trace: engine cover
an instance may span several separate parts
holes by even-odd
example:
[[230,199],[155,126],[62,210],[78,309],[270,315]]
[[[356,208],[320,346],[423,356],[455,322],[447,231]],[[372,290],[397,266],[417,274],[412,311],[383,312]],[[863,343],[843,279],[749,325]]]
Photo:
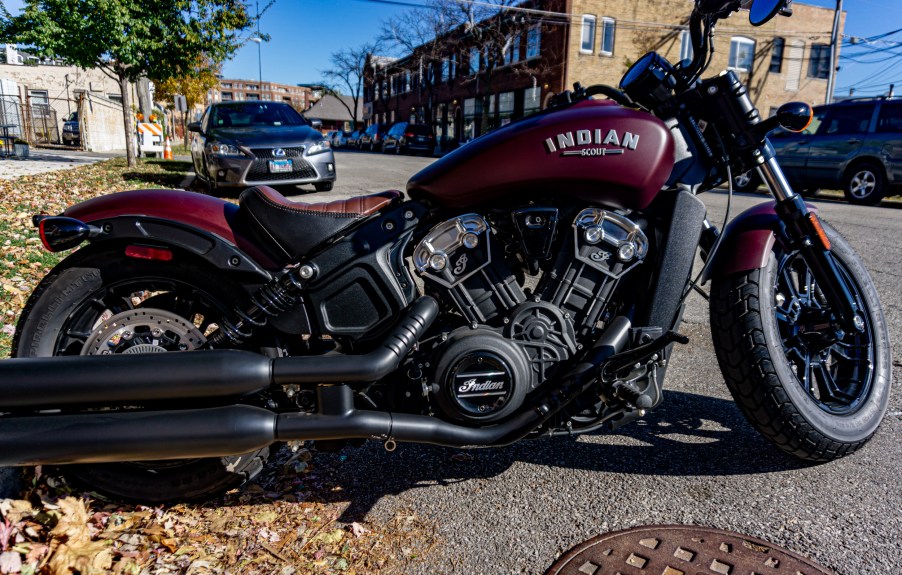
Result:
[[520,347],[492,330],[483,328],[475,329],[463,328],[452,333],[448,341],[438,348],[439,357],[435,373],[435,384],[432,389],[432,396],[442,411],[451,418],[467,422],[480,423],[497,421],[511,414],[521,406],[532,384],[532,376],[528,361]]

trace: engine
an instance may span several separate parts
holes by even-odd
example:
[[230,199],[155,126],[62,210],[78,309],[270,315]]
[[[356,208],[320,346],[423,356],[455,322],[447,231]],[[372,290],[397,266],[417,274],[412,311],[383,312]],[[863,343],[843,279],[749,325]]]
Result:
[[[505,418],[520,407],[528,394],[553,376],[557,368],[576,353],[585,337],[604,323],[613,292],[622,278],[644,260],[650,244],[638,225],[618,213],[598,208],[585,208],[569,224],[563,223],[557,207],[531,207],[513,211],[509,231],[494,230],[487,219],[477,214],[465,214],[436,225],[414,249],[414,265],[429,289],[458,311],[466,325],[445,334],[436,349],[428,394],[444,414],[459,421],[474,423],[492,422]],[[541,269],[544,275],[531,289],[518,282],[518,267],[534,274]]]

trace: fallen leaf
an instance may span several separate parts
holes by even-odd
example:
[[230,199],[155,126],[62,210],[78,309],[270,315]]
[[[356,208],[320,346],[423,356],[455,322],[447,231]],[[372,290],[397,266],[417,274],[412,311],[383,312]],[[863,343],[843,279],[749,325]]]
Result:
[[16,574],[21,572],[22,566],[21,557],[19,553],[11,551],[0,553],[0,573],[5,575],[10,574]]
[[367,529],[357,522],[350,523],[350,528],[351,532],[355,537],[359,537],[366,533]]

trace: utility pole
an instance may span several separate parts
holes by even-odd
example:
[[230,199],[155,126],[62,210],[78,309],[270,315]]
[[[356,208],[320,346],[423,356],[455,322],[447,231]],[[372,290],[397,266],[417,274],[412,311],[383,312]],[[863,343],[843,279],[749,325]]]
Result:
[[835,12],[831,37],[830,62],[826,98],[826,104],[832,103],[835,84],[836,71],[838,64],[839,42],[839,27],[842,11],[843,0],[837,0],[836,8]]

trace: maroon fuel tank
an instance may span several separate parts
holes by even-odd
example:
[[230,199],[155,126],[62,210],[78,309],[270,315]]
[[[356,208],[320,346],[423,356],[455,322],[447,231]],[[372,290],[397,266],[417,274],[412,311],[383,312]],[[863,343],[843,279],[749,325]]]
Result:
[[499,201],[510,195],[537,191],[565,194],[585,201],[626,209],[642,209],[650,204],[670,175],[674,162],[674,142],[666,126],[651,114],[622,107],[608,101],[587,100],[563,109],[551,110],[527,117],[482,136],[440,159],[413,176],[406,187],[412,198],[429,198],[449,208],[462,208]]

